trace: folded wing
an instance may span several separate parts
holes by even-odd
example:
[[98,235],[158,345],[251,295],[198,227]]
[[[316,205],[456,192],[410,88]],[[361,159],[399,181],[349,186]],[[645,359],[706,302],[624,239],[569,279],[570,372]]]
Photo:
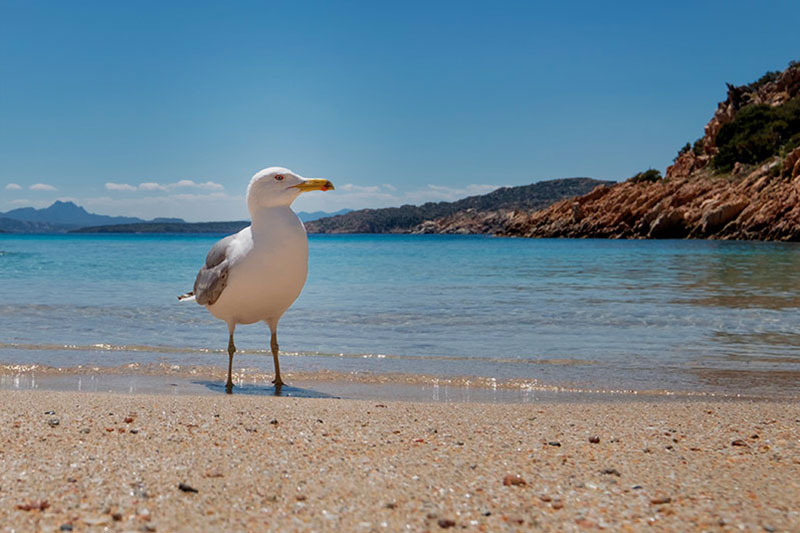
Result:
[[230,265],[229,248],[236,235],[231,235],[216,242],[207,255],[205,264],[199,272],[195,280],[193,292],[197,303],[204,305],[213,305],[218,299],[226,287]]

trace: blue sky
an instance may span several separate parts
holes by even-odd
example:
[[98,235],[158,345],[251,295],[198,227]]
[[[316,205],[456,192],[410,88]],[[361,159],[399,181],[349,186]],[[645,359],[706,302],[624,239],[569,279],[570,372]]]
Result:
[[373,207],[455,198],[500,187],[574,175],[621,180],[649,166],[664,170],[681,145],[698,137],[725,92],[725,81],[742,85],[800,58],[800,1],[770,1],[761,8],[751,2],[561,2],[135,2],[37,2],[0,0],[0,212],[24,205],[46,206],[56,199],[71,199],[95,212],[149,217],[178,216],[193,220],[246,218],[243,195],[250,176],[262,167],[281,164],[309,177],[327,177],[337,185],[336,192],[306,194],[295,205],[303,210]]

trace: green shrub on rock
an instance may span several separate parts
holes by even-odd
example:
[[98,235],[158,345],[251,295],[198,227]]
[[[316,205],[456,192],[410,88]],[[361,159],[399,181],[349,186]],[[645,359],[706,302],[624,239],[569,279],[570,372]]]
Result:
[[691,143],[687,142],[679,151],[677,155],[673,160],[673,162],[677,161],[678,158],[686,153],[688,153],[692,148],[692,147]]
[[651,168],[645,171],[640,172],[635,175],[627,180],[633,183],[647,183],[660,181],[662,178],[661,171]]
[[721,128],[716,139],[718,151],[713,160],[714,169],[723,172],[729,172],[737,162],[745,164],[757,164],[781,152],[782,148],[800,132],[800,97],[796,97],[779,106],[759,105],[747,106],[738,113],[734,120]]

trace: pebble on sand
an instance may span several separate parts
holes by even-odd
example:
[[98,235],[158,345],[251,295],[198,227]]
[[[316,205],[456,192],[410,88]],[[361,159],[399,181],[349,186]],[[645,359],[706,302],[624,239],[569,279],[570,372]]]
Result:
[[178,487],[180,491],[191,493],[197,493],[200,492],[196,489],[184,483],[179,483]]
[[16,507],[19,510],[27,511],[38,510],[43,511],[50,507],[50,505],[47,500],[29,502],[22,504],[17,504]]
[[528,484],[520,475],[516,474],[509,474],[504,477],[503,482],[503,486],[524,486]]

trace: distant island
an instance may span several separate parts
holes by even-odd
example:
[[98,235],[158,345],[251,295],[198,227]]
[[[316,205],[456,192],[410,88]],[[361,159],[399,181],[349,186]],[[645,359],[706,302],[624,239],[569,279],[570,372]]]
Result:
[[[0,231],[11,233],[61,233],[87,226],[107,224],[142,223],[146,221],[136,217],[112,216],[100,215],[87,212],[84,208],[71,202],[56,201],[47,208],[37,209],[30,207],[19,208],[0,214]],[[175,218],[156,218],[149,222],[158,223],[183,223],[183,219]]]
[[[38,209],[31,207],[19,208],[0,214],[0,233],[162,233],[232,233],[250,224],[248,221],[187,223],[181,218],[158,217],[148,221],[137,217],[112,216],[90,213],[73,202],[56,201],[47,208]],[[304,221],[313,220],[323,217],[347,213],[349,208],[331,213],[319,211],[315,212],[301,212],[297,215]]]
[[[175,222],[154,220],[150,222],[145,222],[92,226],[72,230],[71,233],[222,233],[227,234],[236,233],[250,224],[250,220],[188,223],[183,221]],[[318,218],[345,214],[352,210],[344,209],[339,211],[331,213],[319,211],[315,212],[298,212],[298,217],[305,222],[312,221]]]
[[412,205],[374,209],[364,209],[337,216],[324,218],[306,224],[308,233],[463,233],[494,234],[503,227],[502,218],[516,210],[529,211],[544,208],[564,198],[586,193],[601,185],[609,185],[615,183],[587,178],[567,178],[542,181],[527,185],[512,187],[503,187],[487,194],[473,196],[451,202],[430,202],[418,206]]

